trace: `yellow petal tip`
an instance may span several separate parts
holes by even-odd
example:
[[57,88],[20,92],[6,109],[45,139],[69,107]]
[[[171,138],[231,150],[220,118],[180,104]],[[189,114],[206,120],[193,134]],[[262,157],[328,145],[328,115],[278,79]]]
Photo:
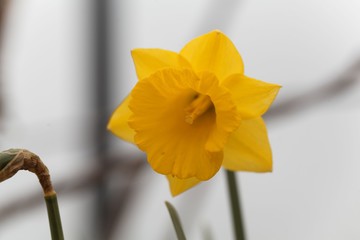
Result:
[[175,197],[188,190],[201,182],[201,181],[194,177],[186,179],[180,179],[176,177],[171,175],[168,175],[166,176],[169,183],[170,191],[172,196]]

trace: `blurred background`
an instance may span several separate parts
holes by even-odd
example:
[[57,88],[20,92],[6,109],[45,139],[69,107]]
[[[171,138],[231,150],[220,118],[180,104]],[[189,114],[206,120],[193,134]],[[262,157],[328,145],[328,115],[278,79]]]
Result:
[[[341,1],[329,0],[274,0],[270,1],[254,0],[151,0],[116,1],[112,0],[10,0],[0,0],[0,150],[11,148],[26,148],[38,154],[49,168],[58,197],[66,239],[102,240],[177,239],[163,201],[169,200],[179,211],[188,239],[232,239],[233,233],[226,185],[222,171],[209,181],[175,198],[171,197],[166,179],[154,173],[146,163],[145,156],[134,147],[119,140],[106,131],[106,124],[112,112],[132,88],[137,80],[130,53],[132,48],[160,48],[178,51],[191,39],[214,29],[219,29],[230,37],[243,57],[246,75],[283,86],[271,110],[265,116],[274,157],[274,172],[268,174],[238,173],[247,236],[249,240],[360,239],[360,152],[360,2],[356,0]],[[35,175],[20,171],[14,178],[0,184],[0,239],[50,239],[46,209]]]

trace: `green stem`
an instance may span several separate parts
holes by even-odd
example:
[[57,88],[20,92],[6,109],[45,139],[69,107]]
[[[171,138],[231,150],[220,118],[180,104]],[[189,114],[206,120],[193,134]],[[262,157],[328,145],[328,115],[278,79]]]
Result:
[[46,203],[49,221],[51,234],[52,240],[64,240],[64,238],[61,221],[59,210],[56,193],[52,194],[44,197]]
[[231,205],[232,209],[233,223],[236,240],[245,240],[245,232],[242,217],[241,210],[241,206],[236,179],[236,174],[232,171],[226,170],[227,179],[230,198]]
[[180,219],[176,210],[170,203],[166,201],[165,203],[168,210],[173,223],[178,240],[186,240],[186,238],[181,224]]

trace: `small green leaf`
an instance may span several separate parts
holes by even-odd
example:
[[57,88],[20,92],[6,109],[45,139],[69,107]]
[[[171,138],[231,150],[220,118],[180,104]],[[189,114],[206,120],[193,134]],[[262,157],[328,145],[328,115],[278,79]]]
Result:
[[186,240],[186,238],[181,224],[180,219],[176,210],[169,202],[165,201],[166,206],[168,210],[174,226],[178,240]]

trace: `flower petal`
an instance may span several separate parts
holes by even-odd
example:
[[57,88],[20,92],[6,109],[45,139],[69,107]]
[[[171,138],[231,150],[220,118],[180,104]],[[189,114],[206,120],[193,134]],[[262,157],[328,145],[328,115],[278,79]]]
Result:
[[186,59],[181,56],[177,53],[171,51],[159,49],[135,49],[131,51],[132,56],[135,66],[137,75],[139,80],[149,76],[158,70],[169,67],[176,68],[191,68],[191,66]]
[[281,86],[274,84],[267,83],[262,81],[247,77],[241,74],[235,74],[227,78],[222,84],[225,87],[231,92],[234,101],[240,114],[243,119],[247,119],[261,116],[266,112],[274,100]]
[[132,113],[129,108],[128,105],[129,105],[130,97],[127,97],[117,108],[112,115],[108,124],[107,128],[113,133],[117,136],[128,142],[133,143],[134,143],[134,138],[135,132],[128,124],[128,120],[130,116]]
[[227,76],[238,73],[241,74],[245,71],[244,70],[242,58],[234,45],[228,37],[221,32],[216,30],[203,35],[198,37],[192,40],[180,51],[180,55],[184,56],[190,63],[196,72],[203,71],[209,71],[215,74],[220,81],[224,80]]
[[169,182],[169,185],[172,196],[174,196],[174,197],[191,188],[200,183],[201,181],[194,177],[186,179],[180,179],[176,177],[170,176],[172,175],[167,175],[167,178]]
[[155,171],[165,175],[172,175],[182,179],[194,177],[200,180],[206,180],[212,177],[219,169],[221,165],[223,156],[222,151],[208,151],[205,146],[213,130],[217,128],[216,123],[216,115],[213,109],[205,112],[200,116],[191,124],[185,122],[185,110],[199,93],[205,95],[209,88],[217,86],[221,89],[219,85],[209,83],[212,79],[208,81],[202,81],[189,69],[178,70],[174,69],[163,69],[137,83],[131,94],[132,96],[129,106],[133,113],[129,121],[130,126],[136,131],[135,142],[139,148],[147,153],[149,163]]
[[240,127],[230,135],[227,143],[224,149],[224,156],[223,167],[230,170],[235,171],[269,172],[272,171],[272,155],[265,124],[261,117],[242,121]]

